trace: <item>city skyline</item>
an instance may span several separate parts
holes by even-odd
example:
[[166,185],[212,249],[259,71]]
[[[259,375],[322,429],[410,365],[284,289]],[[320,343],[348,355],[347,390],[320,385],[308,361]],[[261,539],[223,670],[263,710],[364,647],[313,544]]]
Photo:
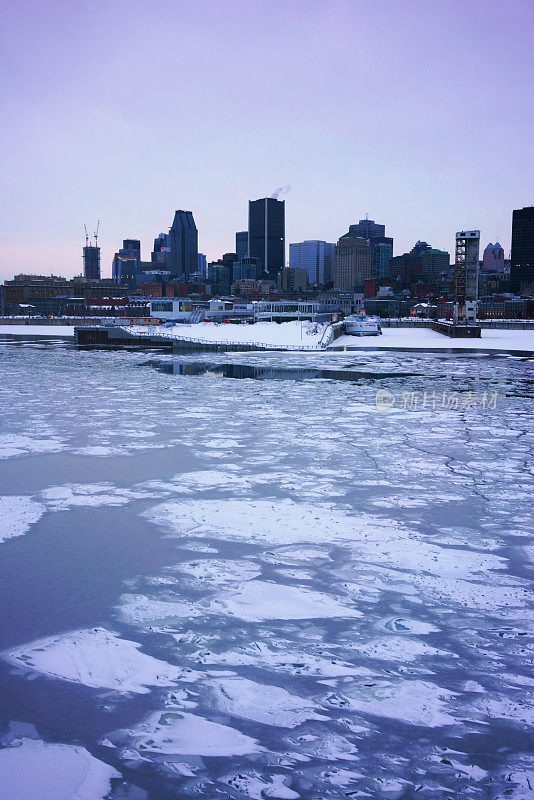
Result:
[[[293,4],[228,2],[224,5],[137,2],[134,9],[120,0],[112,7],[38,3],[6,4],[2,10],[3,44],[5,126],[2,130],[4,212],[0,248],[0,278],[27,271],[80,274],[84,222],[91,229],[101,218],[102,276],[110,276],[113,255],[124,238],[140,238],[145,259],[156,231],[167,230],[169,215],[178,207],[192,210],[199,232],[199,248],[211,261],[234,249],[234,233],[247,227],[247,200],[271,195],[278,186],[290,184],[286,199],[286,262],[289,243],[316,239],[334,242],[365,213],[385,223],[395,242],[395,254],[409,251],[420,238],[453,253],[455,231],[468,227],[480,229],[483,243],[501,241],[507,257],[510,251],[512,210],[533,204],[528,164],[532,158],[529,72],[529,32],[534,14],[531,2],[465,2],[460,17],[453,4],[345,2]],[[177,74],[179,90],[169,89]]]

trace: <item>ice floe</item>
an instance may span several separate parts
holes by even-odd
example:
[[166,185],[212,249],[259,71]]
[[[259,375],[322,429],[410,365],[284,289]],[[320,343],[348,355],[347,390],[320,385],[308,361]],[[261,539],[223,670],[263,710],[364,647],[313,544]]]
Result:
[[195,580],[202,584],[215,587],[251,579],[256,577],[262,573],[257,565],[249,561],[239,560],[203,559],[201,560],[182,563],[176,566],[176,571],[185,573],[192,576]]
[[279,649],[274,649],[274,643],[270,646],[261,642],[257,642],[228,651],[220,653],[215,653],[206,648],[191,654],[190,658],[204,664],[217,664],[229,666],[254,666],[278,672],[319,677],[334,677],[354,675],[359,674],[359,668],[336,657],[327,651],[327,647],[315,646],[312,652],[291,650],[292,642],[287,641],[280,643]]
[[283,688],[263,683],[257,683],[248,679],[239,677],[231,677],[208,682],[207,687],[215,707],[220,711],[231,716],[241,717],[265,724],[286,728],[294,728],[306,720],[322,720],[328,717],[314,712],[314,703],[289,692]]
[[148,753],[172,755],[192,755],[222,757],[234,756],[260,752],[263,749],[255,739],[231,727],[189,713],[169,712],[155,713],[137,727],[129,732],[134,743],[140,754]]
[[360,713],[388,717],[410,724],[428,727],[435,727],[455,724],[456,720],[449,712],[449,702],[457,694],[432,683],[420,680],[395,681],[377,680],[370,682],[356,681],[343,685],[343,694],[347,699],[351,709]]
[[243,772],[239,771],[219,778],[219,781],[229,787],[229,788],[255,800],[261,800],[264,798],[276,798],[280,800],[293,800],[302,796],[288,787],[287,785],[290,781],[290,776],[279,774],[275,774],[267,776],[263,776],[256,772]]
[[102,800],[109,794],[112,779],[121,777],[117,770],[105,763],[95,758],[83,747],[63,744],[47,743],[37,740],[24,738],[7,747],[0,749],[0,795],[3,800]]
[[122,602],[118,609],[119,615],[124,621],[130,624],[144,625],[156,622],[161,623],[195,617],[201,614],[201,609],[194,604],[177,600],[161,600],[148,597],[144,595],[131,595],[127,594],[122,596]]
[[210,611],[230,615],[251,622],[273,619],[282,619],[287,620],[337,617],[346,618],[362,617],[361,612],[343,603],[331,595],[303,588],[257,580],[252,580],[233,591],[224,592],[210,602]]
[[43,438],[41,439],[29,436],[10,434],[2,434],[0,437],[0,459],[23,455],[54,453],[63,450],[65,446],[59,439],[51,438]]
[[42,504],[36,502],[29,497],[24,495],[8,495],[4,496],[0,496],[0,543],[10,538],[22,535],[41,517],[45,510]]
[[68,633],[37,640],[17,648],[2,653],[2,657],[13,665],[54,678],[82,684],[89,687],[110,689],[123,693],[147,693],[150,686],[171,686],[182,673],[180,668],[162,661],[140,651],[141,644],[122,638],[104,628],[92,628]]
[[68,484],[61,486],[49,487],[41,492],[41,499],[52,510],[65,510],[75,506],[89,506],[94,507],[106,505],[113,506],[125,505],[133,500],[155,496],[146,492],[119,488],[110,483],[100,483],[98,484]]

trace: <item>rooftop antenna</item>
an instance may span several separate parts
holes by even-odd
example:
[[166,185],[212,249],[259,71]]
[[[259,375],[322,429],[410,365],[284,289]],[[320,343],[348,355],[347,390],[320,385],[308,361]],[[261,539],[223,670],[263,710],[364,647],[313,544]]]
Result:
[[98,234],[100,222],[100,220],[98,220],[96,230],[94,234],[95,243],[95,247],[99,246],[98,245]]
[[86,225],[84,223],[85,237],[86,243],[86,247],[90,246],[89,245],[89,240],[88,236],[87,229]]

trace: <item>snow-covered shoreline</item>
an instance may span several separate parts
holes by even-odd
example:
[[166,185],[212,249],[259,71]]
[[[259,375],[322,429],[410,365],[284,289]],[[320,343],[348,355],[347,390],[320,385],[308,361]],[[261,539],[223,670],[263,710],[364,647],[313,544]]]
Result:
[[[262,322],[251,325],[204,323],[175,325],[170,327],[156,326],[129,326],[124,328],[134,336],[157,335],[183,341],[216,344],[249,344],[283,350],[325,350],[349,348],[354,349],[374,350],[378,349],[439,351],[454,350],[488,352],[492,351],[534,353],[534,330],[500,329],[482,328],[481,339],[463,338],[453,339],[425,327],[384,327],[382,335],[365,337],[342,335],[324,348],[321,340],[326,341],[327,324],[294,321],[284,323]],[[5,335],[16,337],[39,336],[50,338],[74,338],[74,326],[60,326],[2,325],[0,329],[0,336]]]

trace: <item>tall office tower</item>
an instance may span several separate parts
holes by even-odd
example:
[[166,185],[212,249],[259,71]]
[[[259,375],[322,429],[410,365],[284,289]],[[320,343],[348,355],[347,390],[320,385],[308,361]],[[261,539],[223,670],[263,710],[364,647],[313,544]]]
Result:
[[230,266],[219,260],[219,261],[207,263],[207,279],[210,286],[212,296],[217,297],[229,294],[231,286],[231,275]]
[[169,233],[169,243],[170,251],[169,268],[172,275],[188,279],[190,275],[196,272],[198,267],[198,232],[191,211],[177,210]]
[[207,276],[207,258],[205,254],[198,252],[198,266],[197,270],[199,274],[205,277]]
[[326,242],[321,240],[308,240],[298,243],[291,243],[289,246],[289,267],[295,269],[304,269],[307,271],[308,283],[312,285],[319,284],[323,286],[332,282],[333,278],[334,262],[334,252],[335,244]]
[[100,265],[100,247],[87,245],[83,249],[83,267],[84,277],[87,279],[100,280],[101,276]]
[[454,279],[454,322],[462,324],[476,321],[478,293],[479,248],[480,242],[480,230],[456,232],[455,274]]
[[151,254],[151,261],[158,264],[158,254],[168,247],[168,234],[162,233],[154,239],[154,243],[153,250]]
[[372,271],[372,277],[376,279],[385,278],[389,277],[390,269],[390,263],[393,256],[393,240],[387,237],[382,237],[382,239],[374,239],[371,245]]
[[484,250],[482,262],[483,264],[483,270],[486,272],[504,272],[504,250],[498,241],[495,244],[489,243]]
[[115,283],[130,286],[130,288],[134,288],[137,276],[141,273],[141,249],[140,240],[127,239],[123,241],[123,246],[114,256],[112,264],[112,277]]
[[225,253],[219,261],[228,269],[229,280],[230,286],[233,280],[233,266],[237,259],[237,253]]
[[361,220],[356,224],[350,226],[349,231],[368,240],[375,238],[385,237],[385,225],[378,224],[373,221],[366,218],[365,220]]
[[421,252],[420,256],[421,260],[421,276],[431,282],[437,282],[441,280],[443,276],[447,276],[450,269],[450,255],[447,251],[443,251],[439,249],[429,247]]
[[393,257],[393,238],[385,236],[385,225],[375,223],[374,221],[367,218],[349,226],[349,233],[363,238],[367,240],[371,248],[373,272],[372,277],[376,279],[388,277],[391,258]]
[[123,250],[130,252],[138,255],[139,260],[141,260],[141,245],[140,240],[132,239],[123,240]]
[[513,210],[510,284],[510,288],[513,293],[520,294],[525,291],[531,294],[534,290],[534,206]]
[[248,231],[243,231],[239,232],[236,232],[235,236],[236,250],[237,260],[240,260],[248,256]]
[[372,277],[372,269],[371,248],[366,239],[356,235],[350,231],[340,238],[335,248],[335,267],[334,288],[339,289],[346,289],[351,290],[363,286],[363,281]]
[[249,201],[249,215],[248,236],[249,256],[260,259],[263,272],[268,272],[271,279],[275,279],[278,272],[284,268],[285,256],[285,202],[271,197],[259,199],[254,201]]

